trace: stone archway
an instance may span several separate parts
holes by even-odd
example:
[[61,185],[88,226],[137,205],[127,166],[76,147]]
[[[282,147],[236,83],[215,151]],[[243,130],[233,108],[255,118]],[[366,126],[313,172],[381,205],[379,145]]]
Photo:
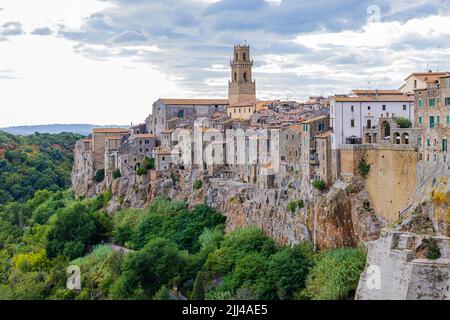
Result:
[[365,136],[365,143],[369,144],[372,143],[372,138],[370,134],[371,133],[366,133]]
[[401,143],[404,144],[409,144],[409,134],[405,132],[405,133],[402,134],[401,139]]
[[381,125],[381,135],[380,140],[385,140],[388,136],[389,138],[391,134],[390,130],[391,131],[390,125],[388,121],[383,121]]
[[393,135],[392,143],[395,144],[401,144],[401,138],[400,133],[396,132]]

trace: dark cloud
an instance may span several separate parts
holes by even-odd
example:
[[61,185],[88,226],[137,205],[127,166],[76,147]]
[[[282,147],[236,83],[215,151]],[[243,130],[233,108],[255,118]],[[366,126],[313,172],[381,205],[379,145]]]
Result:
[[50,28],[46,27],[40,27],[42,28],[37,28],[32,31],[31,34],[36,35],[42,35],[40,36],[50,35],[52,34],[52,30]]
[[[198,0],[172,0],[158,1],[136,0],[106,0],[114,5],[87,18],[81,30],[68,30],[63,27],[58,32],[60,36],[83,43],[75,50],[94,59],[104,60],[112,56],[129,57],[136,61],[152,64],[168,75],[175,75],[180,86],[200,94],[215,92],[226,92],[227,84],[212,88],[205,83],[210,79],[228,78],[228,72],[209,70],[213,64],[228,65],[233,44],[246,41],[252,46],[252,54],[255,61],[255,74],[259,88],[267,93],[276,92],[275,88],[285,91],[289,88],[293,97],[308,92],[315,86],[319,87],[346,86],[371,75],[365,69],[387,67],[393,63],[387,53],[373,48],[354,52],[349,47],[329,45],[326,50],[314,50],[305,43],[296,43],[292,41],[299,35],[307,33],[338,33],[346,30],[359,31],[367,24],[367,20],[372,13],[368,8],[375,5],[379,10],[381,21],[396,21],[405,22],[414,17],[423,17],[437,13],[448,14],[449,0],[414,1],[400,0],[314,0],[283,0],[278,4],[270,4],[264,0],[222,0],[208,5]],[[432,48],[435,37],[427,39],[413,34],[386,49],[395,52],[395,46],[404,50]],[[284,63],[276,62],[282,67],[282,74],[258,73],[258,69],[264,70],[273,63],[267,55],[290,57]],[[349,73],[355,68],[360,70],[359,77],[335,79],[323,74],[320,70],[329,70],[333,74],[338,72]],[[317,76],[301,76],[291,70],[308,67],[310,64],[320,67]],[[160,51],[156,52],[126,48],[130,44],[157,46]],[[89,44],[103,44],[107,47],[112,45],[120,50],[94,49]],[[448,45],[446,39],[439,39],[441,45]]]
[[22,24],[19,22],[7,22],[0,27],[0,35],[5,36],[15,36],[20,35],[24,33],[22,29]]

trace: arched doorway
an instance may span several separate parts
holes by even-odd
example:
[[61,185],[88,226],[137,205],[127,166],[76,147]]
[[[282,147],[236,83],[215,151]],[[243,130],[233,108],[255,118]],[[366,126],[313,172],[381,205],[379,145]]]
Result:
[[409,144],[409,135],[408,133],[404,133],[402,134],[401,143],[404,144]]
[[396,132],[395,134],[394,132],[393,139],[393,144],[401,144],[401,140],[400,133]]
[[391,133],[390,132],[391,130],[389,122],[385,121],[381,124],[381,135],[380,139],[383,140],[384,140],[389,137],[390,137]]
[[370,134],[371,133],[366,133],[365,138],[365,143],[369,144],[372,143],[372,138]]

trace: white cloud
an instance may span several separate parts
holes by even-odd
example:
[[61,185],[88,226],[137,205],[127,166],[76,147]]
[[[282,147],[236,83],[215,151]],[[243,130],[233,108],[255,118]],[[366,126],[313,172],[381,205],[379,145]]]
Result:
[[71,123],[126,124],[131,121],[138,122],[143,121],[150,112],[152,102],[160,96],[174,96],[182,92],[172,81],[148,65],[131,61],[123,58],[113,58],[106,61],[94,61],[74,52],[73,47],[74,43],[61,38],[32,36],[14,37],[9,42],[0,42],[2,57],[0,61],[0,69],[13,70],[15,79],[0,79],[2,94],[0,100],[1,107],[0,126],[47,123]]

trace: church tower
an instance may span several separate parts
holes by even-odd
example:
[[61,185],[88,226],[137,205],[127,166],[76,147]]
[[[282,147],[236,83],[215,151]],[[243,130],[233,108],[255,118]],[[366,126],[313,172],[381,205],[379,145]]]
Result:
[[247,45],[235,45],[234,50],[233,59],[230,63],[231,69],[231,81],[229,81],[229,104],[231,105],[246,102],[252,103],[256,101],[256,87],[255,82],[252,78],[252,72],[253,62],[250,57],[250,47]]

